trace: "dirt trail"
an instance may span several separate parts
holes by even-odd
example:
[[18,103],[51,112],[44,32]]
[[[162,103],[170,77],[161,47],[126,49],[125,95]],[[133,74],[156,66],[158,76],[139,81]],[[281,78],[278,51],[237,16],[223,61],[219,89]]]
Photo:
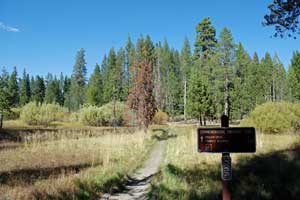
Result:
[[125,191],[111,195],[107,194],[102,197],[101,200],[144,200],[148,199],[147,196],[148,191],[150,184],[151,179],[153,175],[154,175],[158,172],[160,164],[162,160],[163,156],[163,152],[164,140],[161,140],[154,148],[151,154],[149,159],[145,162],[143,167],[141,168],[136,172],[134,174],[128,181],[125,187],[126,187]]

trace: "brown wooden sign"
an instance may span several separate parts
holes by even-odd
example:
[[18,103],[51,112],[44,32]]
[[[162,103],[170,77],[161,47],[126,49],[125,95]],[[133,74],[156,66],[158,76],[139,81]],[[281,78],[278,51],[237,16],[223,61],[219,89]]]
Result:
[[230,153],[251,153],[256,151],[256,139],[255,128],[251,127],[233,127],[227,128],[221,127],[223,128],[198,128],[198,152],[221,153],[227,152]]

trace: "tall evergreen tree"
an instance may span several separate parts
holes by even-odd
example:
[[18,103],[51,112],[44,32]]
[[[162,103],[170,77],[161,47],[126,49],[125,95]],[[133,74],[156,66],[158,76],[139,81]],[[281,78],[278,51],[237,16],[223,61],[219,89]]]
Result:
[[[161,100],[160,104],[161,104],[163,110],[167,112],[172,118],[181,111],[179,109],[180,105],[181,95],[180,95],[182,91],[177,89],[181,87],[180,75],[181,73],[180,66],[179,53],[174,50],[170,49],[167,41],[165,41],[162,47],[157,47],[161,49],[156,50],[159,54],[159,57],[157,59],[160,63],[156,62],[159,66],[160,75],[158,76],[162,79],[159,81],[155,81],[158,83],[162,83],[158,89],[160,93],[160,97],[156,99]],[[156,74],[158,73],[156,70]]]
[[199,59],[201,53],[204,54],[204,58],[207,55],[211,54],[215,49],[217,45],[216,34],[216,29],[212,26],[211,21],[209,17],[205,18],[196,26],[196,38],[194,46],[195,46],[194,53],[193,58],[194,56],[194,60]]
[[114,78],[114,82],[116,94],[116,100],[125,101],[127,98],[128,94],[127,77],[127,71],[126,73],[127,67],[126,68],[125,50],[124,52],[123,48],[120,48],[117,53],[116,60],[116,66],[113,78]]
[[96,64],[94,71],[88,83],[87,90],[86,98],[86,102],[91,105],[95,105],[100,106],[103,104],[103,89],[102,76],[100,70],[100,68],[98,64]]
[[45,102],[48,103],[56,103],[62,105],[62,91],[60,89],[60,82],[57,78],[56,75],[53,80],[50,80],[47,86],[45,93]]
[[220,60],[224,73],[224,114],[228,116],[229,116],[230,110],[230,89],[231,81],[232,68],[235,50],[235,45],[233,41],[233,37],[230,30],[226,27],[221,30],[220,34],[219,45]]
[[287,91],[287,78],[286,71],[284,67],[277,54],[274,55],[273,61],[274,67],[275,69],[273,73],[273,82],[274,88],[273,86],[274,101],[279,101],[286,100],[288,92]]
[[111,48],[107,58],[106,65],[104,69],[103,70],[103,99],[104,103],[107,103],[111,101],[115,98],[114,87],[116,86],[115,82],[115,78],[114,78],[116,70],[116,54],[114,48]]
[[23,76],[20,82],[20,105],[22,106],[29,102],[30,101],[31,93],[30,84],[29,75],[27,74],[25,69],[24,68]]
[[250,110],[253,110],[257,104],[259,104],[262,94],[260,85],[261,79],[259,79],[259,74],[260,62],[258,56],[256,52],[253,53],[255,54],[253,54],[249,68],[249,75],[247,80],[248,80],[250,86],[251,86],[248,91],[249,95],[251,99],[250,108]]
[[10,107],[10,99],[9,86],[8,81],[9,83],[9,75],[7,71],[6,71],[4,67],[0,76],[0,128],[1,130],[3,126],[3,122],[5,114],[6,113],[9,111]]
[[132,78],[130,73],[130,69],[133,67],[135,56],[135,47],[129,35],[128,37],[125,49],[125,60],[126,64],[125,77],[126,82],[127,80],[126,87],[127,91],[126,92],[128,96],[129,90],[130,86],[131,88]]
[[183,106],[184,120],[186,120],[187,94],[187,81],[189,77],[192,64],[191,55],[191,51],[189,41],[187,37],[184,39],[184,43],[181,52],[180,59],[180,63],[182,75],[182,80],[183,96],[183,100],[184,104]]
[[70,92],[71,82],[71,78],[70,78],[66,76],[64,78],[63,91],[63,95],[64,99],[63,97],[64,100],[63,105],[68,108],[69,113],[71,109],[71,96]]
[[[196,28],[196,37],[194,46],[195,46],[193,58],[193,65],[199,69],[203,75],[201,75],[202,81],[207,87],[208,92],[204,93],[208,96],[205,98],[212,98],[207,102],[210,102],[209,109],[212,113],[210,115],[217,112],[216,105],[220,102],[216,102],[219,94],[215,92],[218,90],[218,85],[216,84],[216,80],[217,65],[215,61],[217,55],[215,55],[216,50],[217,46],[216,31],[215,27],[211,24],[210,18],[204,18],[198,25]],[[206,119],[204,117],[204,124]]]
[[188,95],[188,112],[190,116],[198,119],[201,126],[206,124],[204,119],[203,119],[208,112],[209,114],[210,105],[209,107],[210,100],[206,83],[208,82],[203,81],[204,79],[201,74],[200,69],[195,66],[194,66],[192,70],[189,82]]
[[85,95],[86,75],[87,71],[86,67],[85,56],[85,51],[82,47],[77,53],[76,57],[76,61],[74,66],[71,80],[70,93],[69,92],[70,98],[70,108],[73,110],[77,110],[84,103],[85,99]]
[[288,80],[290,91],[290,100],[295,101],[299,101],[300,99],[300,52],[296,51],[292,53],[294,54],[293,55],[291,60],[291,64],[289,65],[288,74]]
[[32,93],[32,98],[35,102],[42,103],[43,103],[45,96],[45,87],[44,78],[40,76],[36,76],[34,86],[33,84]]
[[18,107],[19,101],[19,89],[17,77],[17,70],[15,66],[13,70],[13,71],[10,76],[8,85],[9,89],[10,102],[10,106],[16,107],[17,105]]
[[65,78],[62,72],[61,72],[59,80],[59,84],[60,94],[61,95],[59,104],[62,106],[64,105],[65,99],[65,94],[64,89],[65,85],[64,87],[65,82]]
[[260,77],[262,80],[262,84],[261,86],[263,94],[263,102],[268,101],[273,101],[273,96],[274,98],[273,91],[274,86],[273,83],[273,76],[274,68],[273,61],[271,56],[267,51],[265,55],[263,58],[262,58],[260,66],[260,72],[259,70]]
[[163,110],[163,86],[162,88],[163,82],[162,77],[165,76],[161,73],[163,72],[163,68],[162,66],[163,60],[162,51],[163,51],[161,43],[160,42],[156,44],[155,48],[155,52],[156,62],[154,66],[154,92],[156,104],[158,109]]
[[248,79],[250,67],[251,59],[241,43],[239,43],[237,49],[235,58],[234,63],[234,68],[233,87],[234,85],[232,92],[232,108],[233,118],[238,119],[242,119],[244,115],[248,113],[250,110],[250,104],[251,98],[249,95],[249,91],[251,88],[250,82]]

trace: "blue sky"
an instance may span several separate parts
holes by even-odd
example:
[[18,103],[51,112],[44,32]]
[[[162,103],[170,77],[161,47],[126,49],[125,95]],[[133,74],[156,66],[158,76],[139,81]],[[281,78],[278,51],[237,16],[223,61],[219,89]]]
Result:
[[100,63],[104,55],[113,45],[116,49],[125,44],[129,33],[135,41],[140,34],[149,34],[155,42],[167,39],[170,45],[177,49],[181,49],[184,37],[187,36],[193,45],[195,35],[195,25],[205,17],[210,16],[214,25],[219,33],[223,26],[227,26],[232,32],[236,43],[240,41],[251,55],[256,50],[261,58],[267,50],[273,55],[276,51],[287,69],[293,50],[300,50],[300,39],[286,39],[271,38],[274,29],[262,26],[263,17],[267,12],[267,5],[273,0],[253,0],[249,1],[239,0],[188,0],[184,1],[168,0],[129,0],[125,1],[75,0],[18,0],[0,0],[0,67],[4,66],[10,71],[14,65],[18,67],[19,75],[24,67],[29,73],[34,75],[38,74],[45,75],[49,72],[56,74],[71,74],[77,50],[82,47],[86,50],[86,61],[89,74],[93,69],[96,62]]

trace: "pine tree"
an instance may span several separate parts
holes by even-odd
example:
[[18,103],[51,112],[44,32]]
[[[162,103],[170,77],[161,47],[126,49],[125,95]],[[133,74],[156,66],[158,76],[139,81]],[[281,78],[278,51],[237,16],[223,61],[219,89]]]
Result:
[[64,89],[65,85],[64,87],[65,82],[65,78],[62,72],[61,72],[59,80],[59,84],[60,94],[61,95],[59,105],[64,106],[65,98],[65,93]]
[[194,56],[194,60],[199,59],[201,53],[204,54],[204,58],[205,57],[210,54],[214,51],[217,45],[216,34],[216,29],[211,25],[211,21],[209,17],[205,18],[196,26],[196,38],[194,46],[195,46],[194,53],[193,58]]
[[70,92],[71,82],[71,78],[70,78],[66,76],[64,77],[63,92],[64,101],[63,104],[66,108],[67,106],[69,113],[71,110],[71,97]]
[[126,92],[127,94],[126,99],[127,97],[129,92],[129,88],[133,85],[131,85],[132,81],[132,76],[131,78],[130,70],[133,66],[135,57],[135,47],[131,40],[130,36],[128,36],[128,37],[125,49],[125,60],[126,66],[125,75],[126,87],[124,87],[128,90]]
[[10,101],[9,85],[8,83],[9,79],[9,75],[7,71],[3,67],[2,72],[0,78],[0,128],[1,130],[3,126],[3,122],[5,114],[5,113],[9,112],[11,102]]
[[182,73],[180,65],[180,53],[176,50],[172,49],[171,54],[172,67],[172,71],[170,80],[171,84],[173,81],[174,84],[169,85],[171,86],[171,93],[173,96],[173,117],[175,117],[177,115],[182,115],[183,113],[183,98],[182,98],[184,94],[183,90],[180,89],[182,85]]
[[184,41],[183,47],[181,51],[180,59],[180,63],[182,75],[182,81],[183,95],[184,109],[183,107],[184,116],[184,120],[186,120],[186,116],[187,92],[187,81],[189,77],[192,64],[191,55],[191,51],[189,42],[188,38],[185,38]]
[[250,110],[253,110],[257,104],[259,104],[262,94],[260,84],[261,80],[259,77],[261,75],[259,74],[260,62],[258,56],[256,52],[254,52],[249,68],[248,83],[250,87],[248,90],[248,93],[251,99],[250,104]]
[[284,66],[281,62],[277,54],[274,55],[273,61],[274,67],[275,69],[273,73],[274,95],[274,99],[275,101],[279,101],[286,100],[287,98],[287,77],[286,72]]
[[131,80],[131,82],[129,90],[129,94],[127,98],[127,103],[130,108],[134,111],[132,116],[131,117],[134,124],[138,124],[141,125],[141,119],[139,115],[138,117],[139,104],[140,92],[139,94],[141,84],[141,80],[139,78],[139,72],[141,67],[140,66],[142,62],[142,58],[144,42],[144,39],[141,35],[136,42],[135,54],[132,66],[130,66],[129,71],[129,76]]
[[17,77],[17,70],[15,66],[13,70],[13,71],[10,76],[8,85],[9,89],[10,102],[10,106],[17,107],[19,103],[19,89]]
[[55,75],[54,79],[50,80],[49,80],[45,93],[45,102],[48,103],[54,103],[61,104],[62,100],[62,91],[60,89],[60,82]]
[[106,65],[104,69],[103,67],[103,99],[104,103],[107,103],[113,100],[115,96],[114,89],[115,84],[115,80],[113,77],[116,70],[116,54],[114,48],[111,48],[106,61]]
[[146,129],[147,129],[156,111],[156,107],[154,95],[153,69],[155,61],[155,56],[154,47],[152,41],[148,35],[145,40],[141,39],[137,42],[138,46],[137,47],[137,51],[139,55],[137,55],[135,63],[136,65],[135,70],[135,75],[133,81],[133,85],[130,91],[128,98],[128,104],[136,113],[141,125]]
[[33,101],[34,101],[38,103],[42,103],[44,102],[45,94],[45,87],[44,78],[40,76],[37,75],[35,79],[35,84],[33,85],[32,92],[32,97]]
[[127,81],[126,63],[125,56],[125,50],[124,52],[123,48],[120,48],[117,53],[116,60],[116,66],[113,78],[114,80],[114,86],[116,93],[116,98],[114,99],[121,101],[125,101],[127,98],[128,94]]
[[201,126],[203,125],[203,120],[205,123],[205,120],[203,119],[206,114],[210,112],[209,110],[210,108],[209,103],[210,105],[210,100],[207,88],[206,81],[202,81],[205,79],[201,74],[199,69],[195,65],[192,70],[189,82],[188,95],[188,112],[190,116],[198,119]]
[[100,106],[103,104],[103,89],[102,76],[100,70],[100,68],[98,64],[96,64],[93,74],[92,74],[88,83],[86,97],[86,102],[91,105],[95,105]]
[[[216,69],[218,65],[216,63],[216,48],[217,46],[216,31],[215,27],[211,24],[210,18],[205,18],[196,26],[196,37],[194,46],[195,46],[193,58],[193,65],[201,71],[204,83],[207,87],[206,98],[210,98],[210,105],[209,105],[211,113],[209,113],[211,119],[215,115],[217,111],[216,105],[220,102],[217,102],[218,95],[219,94],[215,92],[218,90],[216,83]],[[206,119],[204,116],[204,123],[206,123]]]
[[162,62],[163,64],[163,59],[162,52],[163,50],[160,42],[156,44],[155,48],[155,52],[156,62],[154,66],[154,91],[155,99],[157,107],[159,110],[163,110],[163,86],[162,88],[163,82],[162,77],[165,76],[161,73],[163,72]]
[[221,30],[219,42],[219,49],[221,66],[222,66],[224,73],[224,114],[228,116],[229,118],[230,108],[230,89],[231,81],[232,81],[230,76],[232,72],[233,58],[234,60],[235,45],[233,42],[233,37],[229,29],[225,27]]
[[35,84],[35,81],[34,76],[31,76],[30,81],[30,100],[28,101],[32,101],[33,99],[33,91],[32,91]]
[[274,67],[273,62],[271,56],[267,51],[264,57],[261,61],[259,73],[262,80],[261,89],[262,87],[263,97],[263,102],[269,101],[273,101],[273,77]]
[[252,88],[248,79],[251,60],[250,56],[248,54],[241,43],[239,43],[237,49],[235,58],[234,63],[234,70],[233,85],[234,87],[232,93],[232,108],[233,118],[240,119],[242,119],[244,115],[248,113],[250,110],[250,104],[251,98],[249,95],[249,90]]
[[30,83],[29,76],[26,72],[24,68],[23,77],[20,82],[20,105],[22,106],[26,104],[30,101],[31,94]]
[[292,53],[294,54],[293,55],[292,58],[290,66],[289,64],[288,75],[288,80],[290,91],[290,100],[295,101],[299,101],[300,99],[300,52],[296,51]]
[[87,71],[86,68],[85,55],[85,51],[82,47],[77,53],[76,57],[76,61],[74,67],[73,66],[73,71],[71,79],[70,94],[69,92],[70,98],[70,108],[73,110],[77,110],[84,103],[85,99],[85,95],[86,75]]
[[[181,87],[180,75],[181,73],[180,69],[180,65],[179,54],[174,50],[170,49],[166,39],[163,45],[159,51],[159,57],[156,58],[159,60],[160,81],[156,80],[155,82],[162,83],[159,88],[155,89],[160,92],[161,104],[161,109],[165,111],[172,117],[173,117],[180,112],[179,108],[181,94],[181,90],[177,89]],[[156,70],[156,74],[158,73]]]

